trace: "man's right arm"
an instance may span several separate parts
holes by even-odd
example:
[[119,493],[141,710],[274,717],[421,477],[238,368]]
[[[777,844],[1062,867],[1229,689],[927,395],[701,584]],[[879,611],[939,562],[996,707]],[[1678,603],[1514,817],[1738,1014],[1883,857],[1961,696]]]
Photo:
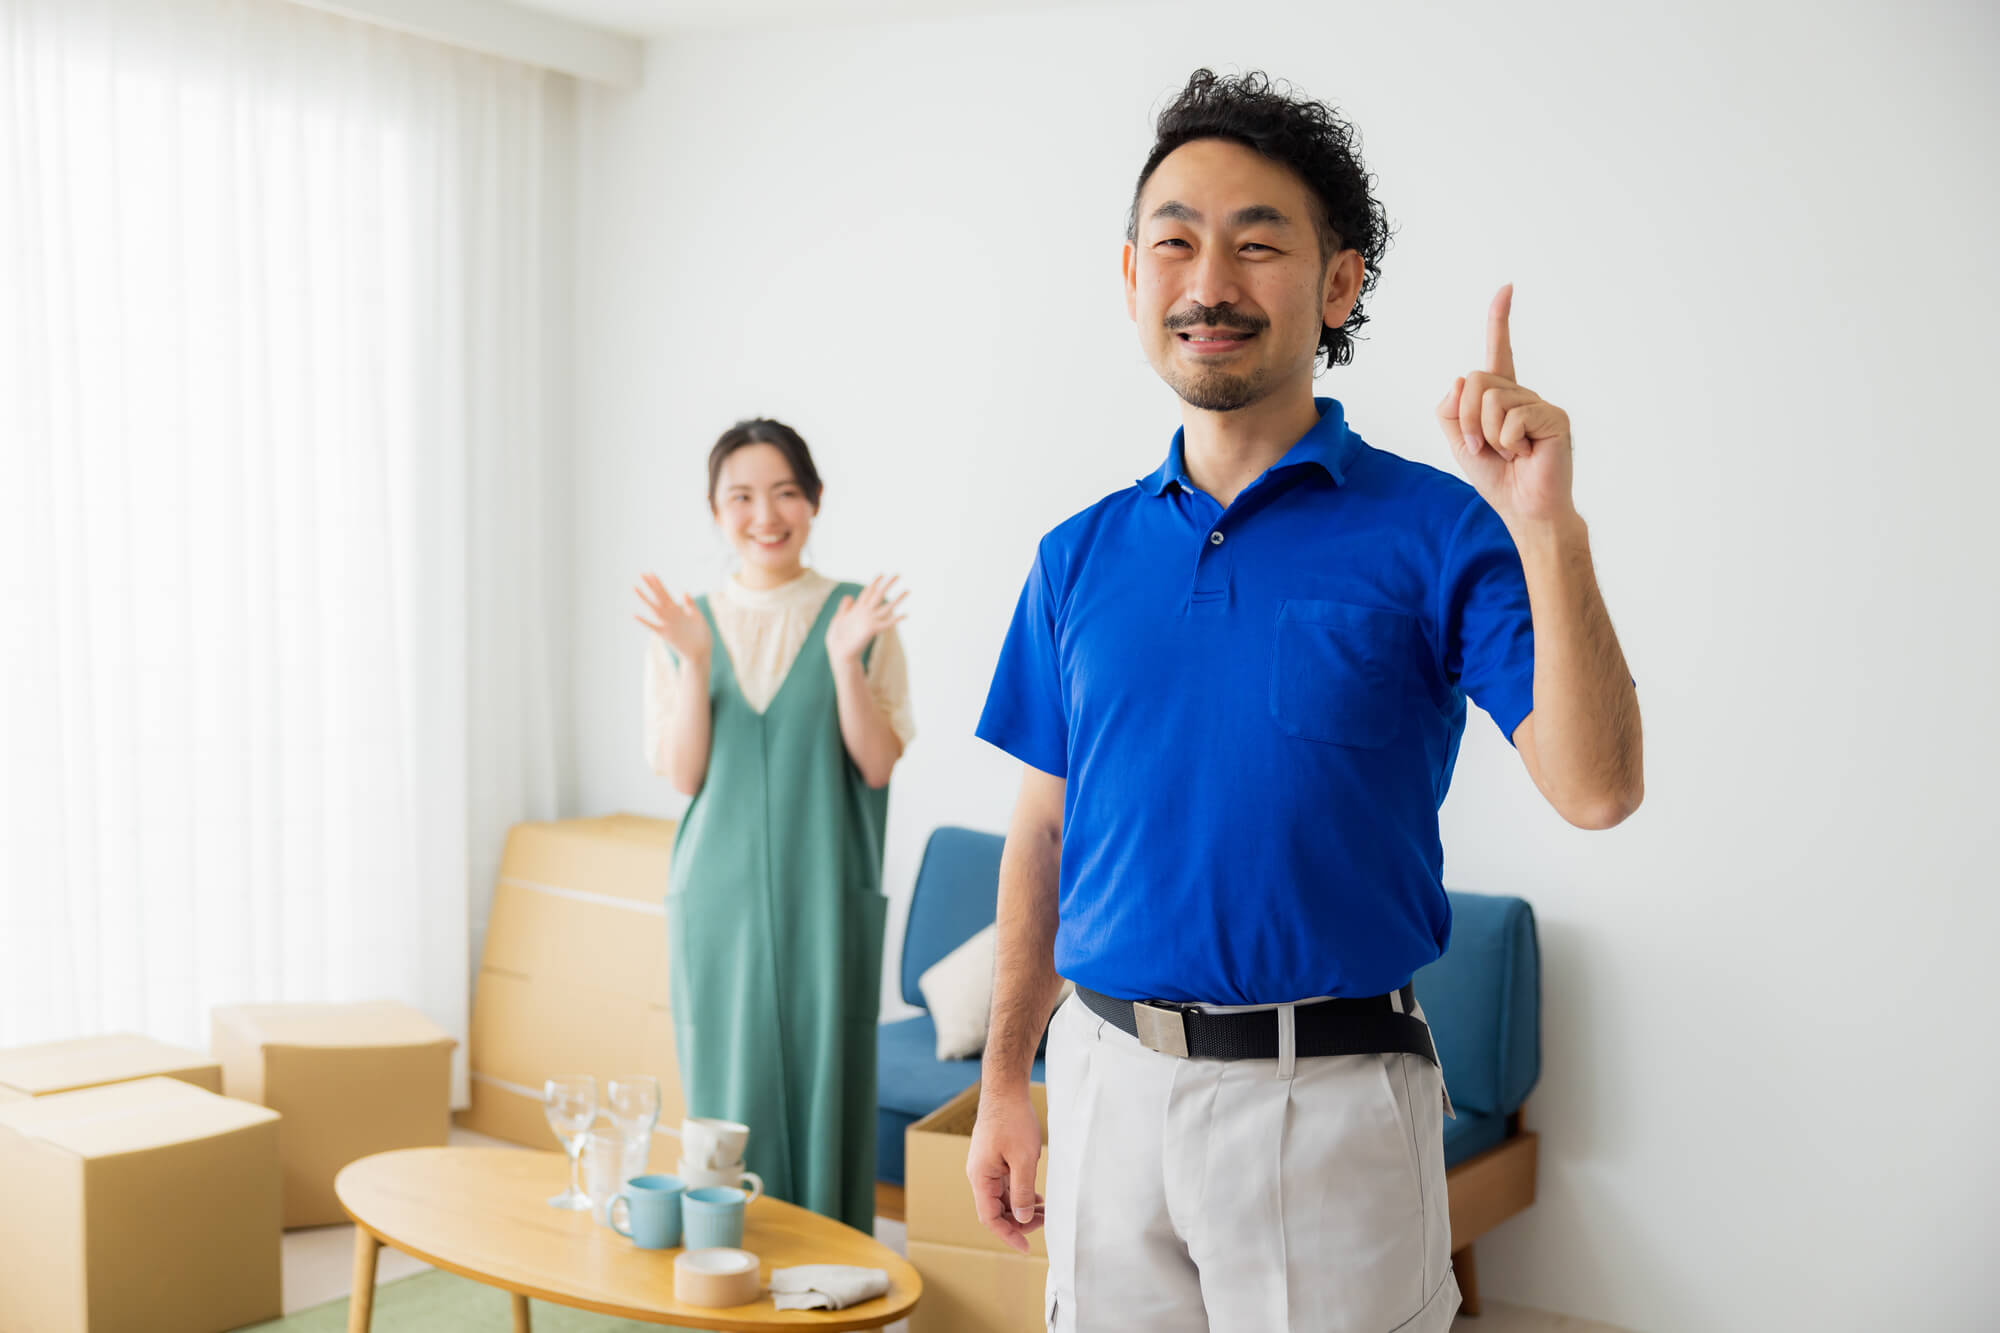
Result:
[[980,1219],[1016,1251],[1028,1252],[1027,1234],[1042,1225],[1035,1183],[1043,1136],[1028,1093],[1034,1056],[1062,985],[1052,963],[1057,911],[1065,779],[1026,767],[1000,867],[994,994],[983,1065],[979,1113],[966,1165]]

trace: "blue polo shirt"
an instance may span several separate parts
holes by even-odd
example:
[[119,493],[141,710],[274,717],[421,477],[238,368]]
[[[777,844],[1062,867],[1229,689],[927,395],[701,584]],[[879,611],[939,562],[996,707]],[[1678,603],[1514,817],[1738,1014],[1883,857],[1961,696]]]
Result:
[[1161,469],[1062,523],[1042,540],[1001,653],[977,735],[1066,784],[1055,968],[1065,979],[1119,998],[1239,1005],[1382,994],[1443,953],[1450,931],[1438,821],[1472,697],[1509,737],[1532,708],[1533,638],[1526,584],[1517,552],[1499,517],[1462,479],[1372,448],[1347,426],[1339,402],[1319,398],[1319,423],[1225,510],[1187,478],[1179,432]]

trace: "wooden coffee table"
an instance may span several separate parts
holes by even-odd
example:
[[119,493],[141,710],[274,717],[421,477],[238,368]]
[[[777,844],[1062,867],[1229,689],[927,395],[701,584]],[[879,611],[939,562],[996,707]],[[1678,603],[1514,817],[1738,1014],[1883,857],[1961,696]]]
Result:
[[674,1297],[673,1260],[680,1250],[642,1251],[586,1213],[551,1209],[545,1200],[565,1187],[570,1167],[561,1153],[509,1148],[436,1147],[394,1151],[360,1159],[339,1172],[335,1186],[340,1203],[357,1225],[349,1333],[366,1333],[371,1324],[377,1254],[384,1243],[434,1266],[512,1293],[515,1333],[530,1330],[529,1297],[638,1321],[752,1333],[769,1329],[859,1330],[880,1327],[907,1316],[922,1292],[917,1270],[893,1251],[852,1228],[776,1199],[760,1198],[747,1209],[743,1247],[758,1256],[766,1288],[772,1268],[824,1262],[883,1269],[891,1281],[887,1296],[838,1311],[778,1311],[767,1291],[754,1303],[725,1310],[681,1305]]

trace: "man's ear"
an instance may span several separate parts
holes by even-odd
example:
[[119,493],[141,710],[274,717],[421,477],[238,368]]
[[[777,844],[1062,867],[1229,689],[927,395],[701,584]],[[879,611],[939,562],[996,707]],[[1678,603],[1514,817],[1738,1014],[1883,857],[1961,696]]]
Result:
[[1356,302],[1366,273],[1365,260],[1359,251],[1349,249],[1341,252],[1327,265],[1323,293],[1323,325],[1337,329],[1344,325]]
[[1136,323],[1136,246],[1134,242],[1128,241],[1123,244],[1121,252],[1121,264],[1125,294],[1125,301],[1129,319]]

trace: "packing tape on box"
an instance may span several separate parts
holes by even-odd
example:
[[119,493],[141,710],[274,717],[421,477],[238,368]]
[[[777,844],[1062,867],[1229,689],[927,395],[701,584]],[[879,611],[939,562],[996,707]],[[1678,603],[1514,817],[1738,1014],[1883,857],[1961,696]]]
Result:
[[650,915],[665,917],[664,902],[634,900],[613,895],[549,885],[501,875],[498,883],[564,899]]
[[748,1304],[758,1299],[762,1290],[757,1256],[745,1250],[729,1248],[683,1250],[675,1259],[675,1298],[683,1304],[711,1308],[725,1308]]

